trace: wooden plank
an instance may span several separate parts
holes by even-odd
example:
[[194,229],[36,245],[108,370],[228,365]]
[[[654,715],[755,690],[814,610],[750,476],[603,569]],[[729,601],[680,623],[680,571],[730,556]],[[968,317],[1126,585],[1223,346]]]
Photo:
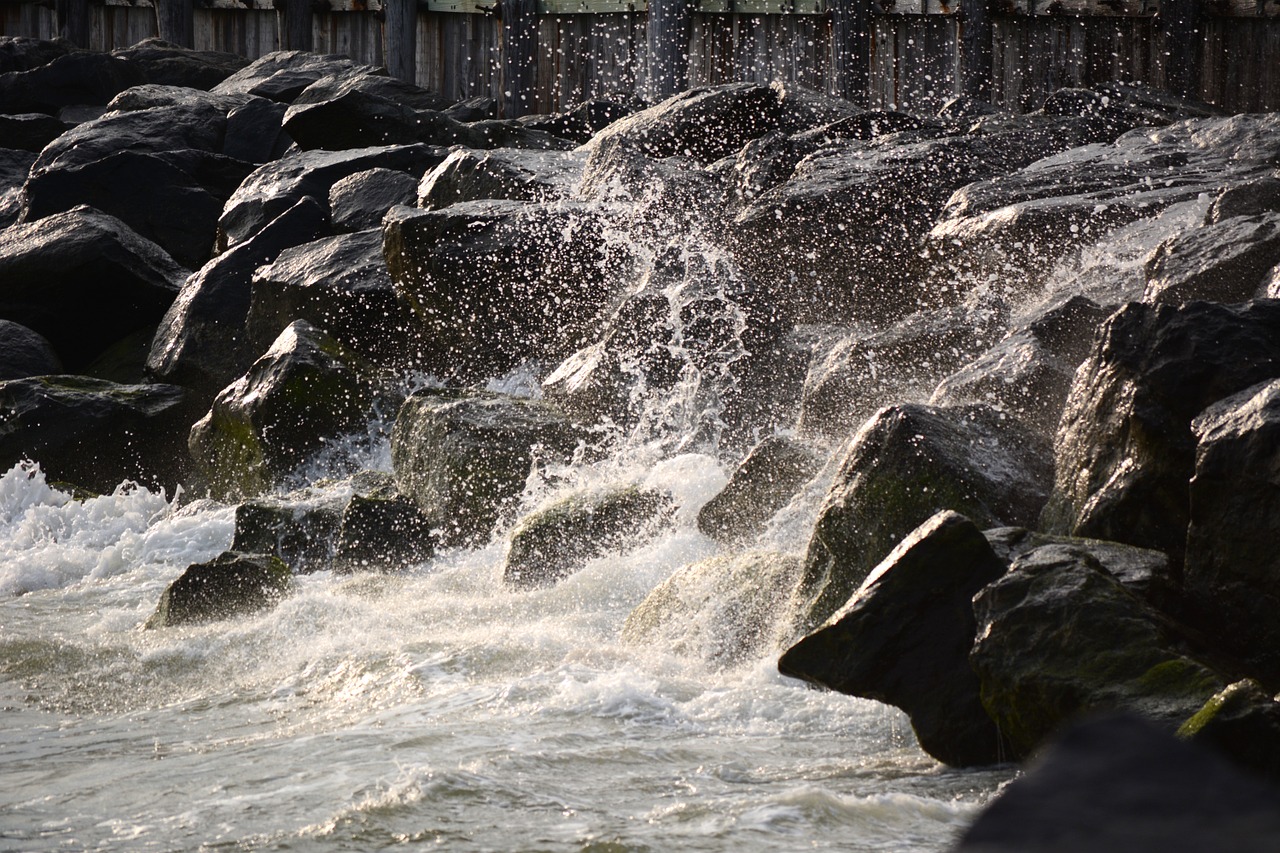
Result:
[[688,53],[692,28],[693,0],[650,0],[647,16],[646,36],[648,63],[648,81],[649,94],[656,98],[663,98],[688,88],[689,76],[689,60]]
[[401,80],[412,82],[416,80],[416,70],[417,4],[416,0],[388,0],[384,10],[384,35],[387,71],[390,75]]
[[273,0],[205,0],[206,4],[202,3],[206,9],[225,10],[244,12],[256,10],[261,11],[274,11]]
[[990,0],[962,0],[962,17],[960,26],[961,52],[960,91],[969,97],[989,102],[992,97],[994,34]]
[[603,14],[642,12],[647,10],[647,0],[538,0],[538,10],[540,14],[552,15]]
[[696,12],[706,14],[791,15],[825,15],[828,10],[828,0],[697,0]]
[[1209,0],[1204,5],[1205,14],[1213,17],[1236,18],[1280,18],[1280,0]]
[[157,29],[159,37],[164,40],[185,47],[192,47],[194,43],[194,0],[157,0],[156,11]]

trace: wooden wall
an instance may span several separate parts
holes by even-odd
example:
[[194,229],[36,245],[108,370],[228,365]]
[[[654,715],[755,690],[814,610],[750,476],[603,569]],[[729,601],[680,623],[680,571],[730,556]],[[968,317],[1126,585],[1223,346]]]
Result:
[[[1180,67],[1168,57],[1175,50],[1159,12],[1161,0],[986,0],[992,17],[991,99],[1020,111],[1036,109],[1055,88],[1126,80],[1165,87]],[[786,80],[824,91],[835,91],[833,28],[827,0],[694,0],[688,53],[690,85]],[[594,95],[646,91],[646,17],[644,0],[539,0],[534,82],[526,111],[555,112]],[[870,5],[867,105],[928,113],[962,88],[963,20],[955,0],[855,0]],[[1200,73],[1199,97],[1234,111],[1280,110],[1280,0],[1205,0],[1191,47]],[[417,0],[416,82],[456,99],[484,95],[502,100],[501,26],[492,13],[493,0]],[[199,0],[195,9],[195,47],[257,57],[279,49],[281,20],[273,0]],[[313,13],[312,50],[343,54],[373,65],[386,64],[382,0],[326,0],[330,10]],[[90,47],[103,51],[128,46],[157,32],[152,0],[90,0]],[[52,38],[58,33],[53,9],[29,0],[0,0],[0,34]]]

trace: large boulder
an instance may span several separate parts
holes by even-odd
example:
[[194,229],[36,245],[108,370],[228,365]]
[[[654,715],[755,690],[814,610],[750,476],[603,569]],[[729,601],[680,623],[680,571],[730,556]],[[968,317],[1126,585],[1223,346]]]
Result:
[[[247,338],[255,351],[261,351],[292,321],[302,319],[322,328],[331,329],[335,338],[361,356],[379,365],[402,368],[426,359],[423,353],[431,348],[431,342],[423,340],[407,306],[397,298],[383,255],[382,230],[372,229],[353,234],[326,237],[285,249],[268,265],[260,266],[253,276],[251,301],[245,322]],[[262,235],[245,245],[256,245]]]
[[67,130],[69,126],[56,117],[40,113],[30,113],[15,115],[0,115],[0,148],[21,150],[37,153]]
[[787,592],[794,584],[801,566],[798,556],[769,552],[748,552],[709,558],[683,567],[654,589],[628,616],[621,633],[625,642],[652,647],[657,646],[674,653],[691,656],[724,668],[752,660],[775,650],[785,631],[789,614]]
[[1008,743],[1009,758],[1024,758],[1067,724],[1086,714],[1119,709],[1138,713],[1172,732],[1229,681],[1201,659],[1182,630],[1128,589],[1106,568],[1105,553],[1091,550],[1087,543],[1044,545],[1016,557],[1007,573],[973,597],[979,630],[969,660],[980,678],[982,702]]
[[487,151],[459,148],[452,151],[448,158],[424,177],[418,189],[417,204],[424,209],[441,209],[458,202],[488,199],[510,199],[547,202],[572,196],[581,179],[585,160],[584,152],[544,151],[521,149],[498,149]]
[[247,373],[220,392],[208,413],[190,429],[189,444],[191,456],[214,493],[231,497],[252,496],[271,489],[331,440],[364,427],[374,394],[363,366],[332,338],[304,321],[296,321],[283,331],[269,350],[250,367]]
[[552,585],[578,571],[594,558],[631,549],[657,534],[676,509],[669,494],[632,486],[599,493],[578,493],[558,500],[523,519],[512,533],[503,574],[505,582],[514,586],[528,588]]
[[796,592],[801,606],[800,629],[811,631],[845,603],[875,567],[902,539],[941,509],[960,512],[982,528],[1010,525],[1031,526],[1043,505],[1052,474],[1048,444],[1002,413],[981,404],[950,409],[914,404],[883,408],[857,432],[846,452],[836,478],[821,507],[807,551],[803,579]]
[[214,86],[211,91],[216,94],[248,94],[284,103],[290,103],[309,86],[321,79],[371,71],[368,67],[359,65],[347,56],[317,54],[303,51],[277,51],[260,57]]
[[329,203],[333,228],[340,232],[356,232],[378,227],[388,210],[397,205],[412,205],[417,199],[418,178],[406,172],[382,168],[374,168],[350,175],[334,183],[329,192]]
[[1215,403],[1198,416],[1191,424],[1196,439],[1194,476],[1190,480],[1189,507],[1190,511],[1184,579],[1189,604],[1196,608],[1212,634],[1248,663],[1250,673],[1270,684],[1280,683],[1280,554],[1275,546],[1280,535],[1280,488],[1276,478],[1280,467],[1280,379],[1275,379]]
[[21,219],[24,200],[23,188],[28,172],[36,157],[34,153],[16,149],[0,148],[0,228],[7,228]]
[[397,487],[415,502],[445,545],[473,544],[484,540],[515,507],[533,468],[540,463],[566,460],[585,435],[548,403],[494,394],[427,391],[412,395],[401,408],[392,433],[392,457]]
[[978,678],[967,662],[978,629],[971,602],[976,593],[1002,575],[1007,567],[973,523],[954,512],[939,512],[904,539],[872,572],[851,600],[819,629],[800,640],[783,654],[778,665],[781,672],[840,692],[893,704],[908,713],[920,747],[943,763],[962,766],[999,763],[1005,756],[1000,732],[981,704]]
[[270,263],[286,248],[312,241],[327,232],[327,216],[322,205],[307,196],[285,211],[250,239],[215,257],[187,279],[178,295],[165,314],[154,337],[147,363],[150,374],[191,388],[207,401],[249,367],[288,322],[274,328],[266,341],[252,338],[245,327],[252,300],[252,275],[260,265]]
[[817,474],[823,460],[815,449],[798,440],[779,435],[768,437],[752,448],[733,472],[724,488],[701,507],[697,517],[698,529],[707,536],[727,544],[740,544],[758,536],[764,529],[770,518],[790,501],[807,481]]
[[1195,440],[1190,426],[1193,418],[1213,402],[1280,374],[1280,302],[1262,300],[1233,306],[1194,302],[1183,306],[1130,304],[1105,321],[1088,358],[1080,367],[1067,400],[1057,438],[1055,484],[1042,521],[1048,531],[1118,541],[1167,552],[1180,565],[1185,548],[1188,519],[1188,482],[1194,473]]
[[1176,304],[1196,300],[1235,303],[1263,296],[1265,292],[1264,278],[1275,264],[1280,263],[1280,199],[1275,212],[1246,216],[1234,216],[1167,240],[1154,250],[1146,265],[1147,284],[1144,301]]
[[86,206],[35,221],[12,226],[0,233],[0,316],[28,327],[47,338],[68,370],[79,371],[109,346],[130,332],[153,327],[172,303],[188,273],[157,245],[139,236],[119,220]]
[[301,148],[333,150],[422,142],[448,145],[455,141],[452,129],[457,123],[436,112],[449,105],[448,99],[413,84],[381,74],[349,73],[318,79],[295,97],[284,118],[284,128]]
[[337,151],[296,151],[261,166],[250,174],[227,201],[219,221],[218,250],[223,251],[250,238],[272,220],[306,196],[326,201],[334,184],[353,174],[375,168],[384,168],[406,172],[417,178],[444,159],[448,152],[433,146],[415,144]]
[[17,114],[37,112],[57,115],[62,108],[75,105],[105,105],[118,93],[132,86],[147,82],[143,69],[127,60],[96,52],[76,51],[59,56],[51,61],[29,69],[0,74],[0,113]]
[[167,489],[172,494],[178,484],[186,481],[186,468],[181,436],[192,420],[184,389],[170,385],[125,385],[81,376],[49,375],[0,382],[0,466],[7,470],[24,458],[38,462],[51,480],[62,480],[105,495],[127,480]]
[[7,380],[61,373],[63,367],[52,346],[44,337],[22,325],[8,320],[0,320],[0,380]]
[[253,498],[237,505],[235,511],[235,528],[231,551],[273,555],[279,558],[296,573],[302,574],[329,568],[334,554],[346,501],[343,495],[334,491],[305,488],[284,495]]
[[1263,853],[1280,846],[1280,810],[1275,789],[1224,761],[1203,747],[1183,743],[1131,715],[1116,715],[1088,721],[1063,734],[1021,775],[1006,786],[962,836],[951,853],[1061,853],[1087,850],[1093,853],[1169,853],[1173,851],[1231,850],[1240,853]]
[[389,571],[403,568],[429,559],[435,552],[436,540],[427,519],[412,500],[398,491],[392,474],[364,471],[354,476],[352,482],[353,493],[342,514],[333,565],[335,571],[347,573],[372,570]]
[[250,554],[228,551],[208,562],[189,566],[179,577],[166,588],[154,613],[145,624],[146,628],[153,629],[203,623],[256,613],[274,606],[291,588],[290,568],[274,555]]
[[1209,699],[1201,709],[1178,729],[1177,737],[1207,746],[1239,766],[1268,779],[1273,784],[1280,783],[1280,703],[1254,679],[1243,679],[1230,685]]
[[148,38],[129,47],[113,51],[112,56],[125,60],[141,70],[142,76],[150,83],[204,90],[211,89],[248,65],[249,60],[232,53],[184,48],[157,38]]
[[47,64],[75,50],[74,46],[66,40],[48,40],[26,37],[0,37],[0,73],[30,70]]
[[588,205],[572,204],[549,206],[528,202],[498,200],[460,203],[438,212],[399,207],[387,214],[384,230],[384,253],[398,296],[412,309],[429,336],[450,358],[448,365],[465,382],[500,374],[526,359],[555,360],[571,353],[608,313],[612,294],[606,274],[604,235],[596,214]]

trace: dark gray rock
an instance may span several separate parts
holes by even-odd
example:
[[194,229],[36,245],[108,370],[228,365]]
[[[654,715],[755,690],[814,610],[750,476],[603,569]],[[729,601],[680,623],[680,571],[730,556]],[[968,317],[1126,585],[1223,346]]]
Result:
[[725,544],[740,544],[759,535],[771,517],[789,502],[804,484],[818,472],[823,460],[814,449],[799,441],[782,436],[772,436],[754,446],[734,471],[725,487],[702,507],[697,518],[698,529],[706,535]]
[[1280,532],[1280,493],[1275,472],[1280,471],[1280,379],[1275,379],[1212,404],[1190,424],[1196,439],[1194,476],[1190,480],[1190,522],[1187,534],[1185,584],[1189,602],[1201,615],[1208,631],[1232,652],[1246,661],[1249,673],[1269,684],[1280,682],[1280,554],[1276,546]]
[[1275,789],[1233,767],[1204,748],[1184,744],[1132,716],[1114,716],[1089,721],[1064,733],[1019,777],[1011,782],[966,831],[952,853],[1064,853],[1087,850],[1093,853],[1166,853],[1217,850],[1262,853],[1280,846],[1280,807]]
[[278,557],[262,554],[250,554],[228,551],[208,562],[190,566],[165,590],[155,612],[145,623],[145,628],[152,629],[195,624],[247,615],[272,608],[289,590],[292,583],[290,569]]
[[600,493],[578,493],[562,499],[527,516],[512,533],[503,574],[507,584],[523,588],[550,586],[582,569],[591,559],[632,549],[661,532],[676,508],[669,494],[636,487],[625,487]]
[[580,182],[586,154],[577,152],[541,151],[522,149],[497,149],[490,151],[456,149],[438,166],[424,177],[417,190],[417,204],[424,209],[441,209],[458,202],[488,199],[510,199],[532,201],[549,201],[570,197]]
[[495,98],[487,96],[476,96],[458,102],[447,107],[442,110],[448,117],[460,122],[472,122],[497,118],[498,112],[498,104]]
[[241,497],[257,495],[272,488],[331,440],[365,426],[373,394],[362,365],[329,336],[300,320],[287,327],[268,351],[252,365],[247,373],[219,393],[208,413],[191,428],[188,445],[193,459],[212,490],[220,496]]
[[68,370],[79,371],[103,350],[129,332],[154,326],[172,302],[188,273],[158,246],[142,238],[117,219],[85,206],[34,222],[14,225],[0,233],[0,280],[5,283],[0,295],[0,317],[23,324],[47,338]]
[[[562,113],[549,116],[542,115],[522,116],[517,120],[522,126],[581,144],[587,143],[595,134],[617,121],[637,111],[644,106],[625,96],[590,98],[571,107]],[[463,122],[494,117],[489,115],[466,118],[457,115],[451,107],[449,113]]]
[[379,472],[362,472],[353,478],[353,493],[343,513],[334,564],[335,571],[347,573],[372,570],[389,571],[403,568],[430,559],[435,552],[436,540],[427,519],[413,502],[396,488],[393,476]]
[[212,259],[186,281],[181,291],[159,324],[146,365],[153,376],[192,388],[200,398],[207,401],[249,367],[262,350],[262,342],[251,339],[245,327],[252,300],[251,282],[254,271],[261,265],[273,261],[284,249],[310,241],[327,232],[326,210],[312,198],[303,198],[246,241]]
[[29,170],[37,155],[27,151],[10,149],[0,149],[0,228],[6,228],[15,223],[21,218],[24,199],[22,188]]
[[1195,440],[1190,427],[1193,418],[1211,403],[1280,374],[1280,303],[1262,300],[1235,306],[1191,302],[1185,306],[1130,304],[1105,321],[1091,352],[1075,377],[1056,439],[1055,485],[1041,523],[1046,531],[1111,540],[1164,551],[1181,567],[1189,518],[1188,483],[1195,470]]
[[1206,225],[1200,229],[1169,238],[1155,249],[1146,264],[1147,285],[1143,301],[1175,304],[1198,300],[1232,303],[1245,301],[1264,295],[1265,278],[1275,264],[1280,263],[1280,211],[1249,216],[1234,216]]
[[1253,679],[1244,679],[1230,685],[1215,695],[1177,731],[1178,737],[1207,747],[1244,769],[1268,780],[1273,784],[1280,782],[1280,703]]
[[0,115],[0,148],[22,150],[38,153],[47,145],[68,129],[67,125],[54,116],[38,113],[14,115]]
[[345,177],[374,168],[384,168],[400,171],[419,177],[444,159],[448,152],[435,147],[415,144],[333,152],[309,151],[290,153],[253,171],[227,201],[219,221],[218,252],[224,251],[250,238],[272,220],[306,196],[326,201],[334,184]]
[[972,521],[946,510],[935,515],[910,534],[873,570],[851,600],[824,625],[789,648],[778,661],[779,672],[841,692],[896,705],[908,714],[921,748],[942,762],[956,766],[1000,763],[1006,756],[1000,733],[981,703],[978,678],[967,662],[978,627],[970,601],[981,589],[1001,576],[1007,568]]
[[1204,661],[1180,628],[1124,587],[1089,546],[1050,544],[1017,556],[1006,574],[973,597],[979,631],[969,659],[980,680],[982,702],[1008,744],[1010,758],[1023,758],[1068,724],[1089,713],[1120,709],[1138,713],[1172,732],[1227,683],[1227,679]]
[[458,141],[458,123],[439,113],[449,102],[440,95],[383,74],[347,73],[319,79],[295,97],[284,118],[284,128],[302,149],[338,150],[421,142],[448,145]]
[[291,321],[303,319],[323,329],[334,329],[333,336],[352,351],[380,366],[402,369],[431,360],[432,342],[423,339],[407,306],[397,299],[383,256],[382,231],[373,230],[324,238],[283,250],[271,264],[259,267],[253,276],[251,301],[246,320],[246,332],[252,351],[262,351]]
[[309,86],[321,79],[356,73],[369,73],[373,69],[359,65],[346,56],[322,55],[301,51],[277,51],[263,56],[228,77],[211,89],[214,94],[249,94],[288,104]]
[[76,48],[65,40],[47,40],[25,37],[0,37],[0,73],[30,70],[47,64],[71,52]]
[[329,201],[332,225],[338,232],[354,232],[379,227],[386,212],[396,205],[412,205],[417,199],[418,180],[409,173],[389,169],[375,168],[350,175],[334,183],[329,192]]
[[213,88],[249,64],[249,60],[232,53],[188,49],[164,41],[158,38],[148,38],[130,47],[113,51],[112,56],[127,61],[139,69],[144,79],[151,83],[205,90]]
[[399,207],[388,213],[384,230],[384,254],[398,297],[411,307],[430,339],[449,356],[446,366],[461,381],[473,381],[504,373],[525,359],[556,360],[575,350],[605,316],[613,297],[605,267],[604,240],[596,211],[583,204],[547,205],[505,200],[460,203],[438,212]]
[[803,580],[796,594],[801,604],[801,630],[811,630],[846,603],[872,570],[902,538],[942,509],[960,512],[982,528],[1031,524],[1042,507],[1052,475],[1049,445],[1004,414],[980,405],[949,409],[909,404],[885,408],[857,432],[842,461],[839,473],[822,506],[807,552]]
[[31,69],[0,74],[0,114],[19,114],[36,112],[57,115],[62,108],[74,105],[104,105],[122,90],[147,82],[141,68],[122,59],[90,51],[65,54]]
[[48,375],[0,382],[0,465],[6,470],[25,458],[39,462],[49,479],[65,481],[100,494],[109,494],[126,479],[173,493],[178,483],[187,481],[182,435],[193,417],[183,389],[170,385],[123,385],[82,376]]
[[263,98],[254,97],[227,111],[226,133],[223,143],[223,155],[251,163],[262,164],[284,156],[293,143],[283,129],[283,118],[286,111],[285,105]]
[[45,338],[34,331],[12,321],[0,319],[0,380],[7,380],[62,373],[62,366],[52,346]]
[[306,573],[329,568],[335,550],[346,501],[342,496],[335,493],[306,489],[280,496],[265,496],[240,503],[235,509],[235,530],[231,550],[259,554],[269,554],[279,558],[296,573]]
[[481,543],[514,508],[533,466],[543,461],[565,461],[585,435],[552,406],[542,402],[491,394],[466,394],[430,391],[413,395],[403,404],[392,432],[392,457],[397,486],[402,493],[412,498],[444,545]]

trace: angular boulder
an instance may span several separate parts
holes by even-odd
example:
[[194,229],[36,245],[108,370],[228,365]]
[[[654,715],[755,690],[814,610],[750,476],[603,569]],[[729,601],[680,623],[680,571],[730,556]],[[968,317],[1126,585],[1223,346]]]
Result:
[[403,404],[392,432],[392,458],[398,490],[413,499],[442,543],[449,546],[478,543],[488,537],[497,523],[513,511],[533,467],[543,461],[567,460],[585,434],[554,407],[542,402],[494,394],[428,391],[415,394]]
[[675,510],[671,497],[667,493],[627,486],[598,494],[582,493],[564,498],[526,517],[512,533],[503,574],[504,580],[510,585],[523,588],[549,586],[577,572],[594,558],[631,549],[660,532]]
[[381,472],[362,472],[353,478],[353,493],[342,514],[333,565],[335,570],[344,573],[375,570],[390,571],[403,568],[429,559],[434,555],[436,542],[427,519],[412,500],[399,492],[392,475]]
[[483,151],[460,148],[452,151],[446,160],[424,176],[418,188],[417,205],[428,210],[441,209],[458,202],[488,199],[508,199],[545,202],[570,197],[581,180],[585,157],[585,152],[541,151],[522,149],[499,149]]
[[1275,212],[1246,216],[1234,216],[1164,241],[1153,251],[1146,264],[1147,286],[1143,301],[1178,304],[1196,300],[1235,303],[1263,296],[1265,292],[1265,277],[1274,265],[1280,262],[1280,201]]
[[252,614],[272,607],[287,593],[291,585],[291,574],[288,566],[275,556],[228,551],[208,562],[190,566],[164,592],[155,612],[144,625],[150,629],[196,624]]
[[824,500],[807,550],[803,578],[795,593],[801,605],[800,630],[813,630],[849,600],[875,566],[908,534],[940,510],[950,509],[965,516],[982,528],[1012,525],[1030,526],[1042,508],[1052,475],[1050,446],[1003,413],[981,405],[948,409],[912,404],[883,408],[857,432],[843,458],[835,482]]
[[346,73],[318,79],[295,97],[284,118],[284,128],[301,148],[333,150],[423,142],[448,145],[455,141],[450,131],[431,133],[436,126],[442,129],[456,123],[436,112],[448,106],[450,102],[441,96],[410,83],[378,73]]
[[0,380],[8,380],[61,373],[62,366],[51,344],[42,336],[32,330],[12,321],[0,319]]
[[1261,300],[1232,306],[1196,302],[1181,306],[1132,303],[1110,317],[1102,327],[1089,356],[1076,374],[1057,435],[1055,483],[1042,520],[1046,531],[1123,542],[1166,552],[1181,566],[1188,526],[1188,483],[1195,470],[1195,440],[1190,427],[1193,418],[1211,403],[1280,374],[1280,303]]
[[993,550],[979,529],[961,515],[943,510],[911,533],[875,568],[850,601],[821,627],[789,648],[778,661],[779,672],[837,691],[894,705],[908,713],[920,747],[940,761],[955,766],[994,764],[1006,759],[1000,732],[982,705],[978,678],[967,662],[978,629],[971,602],[976,593],[1003,575],[1007,565]]
[[264,496],[240,503],[235,509],[235,531],[230,550],[258,554],[269,554],[279,558],[296,573],[302,574],[329,568],[333,556],[346,500],[340,494],[306,489],[279,496]]
[[37,154],[47,145],[68,130],[69,126],[56,117],[40,113],[13,115],[0,115],[0,148],[33,152]]
[[332,338],[304,321],[296,321],[283,331],[269,350],[250,367],[247,373],[217,395],[209,412],[191,428],[188,445],[192,457],[211,489],[218,495],[232,497],[252,496],[271,489],[330,440],[365,426],[373,394],[362,365]]
[[211,89],[214,94],[243,94],[252,95],[283,103],[290,103],[309,86],[321,79],[355,73],[367,73],[372,69],[357,64],[347,56],[324,55],[303,51],[277,51],[262,56],[226,78]]
[[118,93],[130,87],[147,82],[142,69],[126,60],[91,51],[74,51],[57,57],[47,63],[28,69],[0,74],[0,114],[42,113],[56,115],[65,107],[76,105],[105,105]]
[[702,507],[697,518],[698,529],[704,534],[725,544],[740,544],[760,534],[771,517],[791,500],[804,484],[818,472],[823,460],[813,448],[797,440],[781,436],[774,436],[764,440],[751,449],[731,475],[725,487]]
[[378,227],[388,210],[397,205],[411,205],[416,201],[418,181],[414,176],[406,172],[382,168],[375,168],[350,175],[332,184],[328,197],[332,223],[335,230],[341,232],[356,232]]
[[1177,730],[1177,737],[1206,746],[1235,764],[1268,780],[1273,784],[1280,783],[1280,703],[1253,679],[1243,679],[1228,686],[1213,697]]

